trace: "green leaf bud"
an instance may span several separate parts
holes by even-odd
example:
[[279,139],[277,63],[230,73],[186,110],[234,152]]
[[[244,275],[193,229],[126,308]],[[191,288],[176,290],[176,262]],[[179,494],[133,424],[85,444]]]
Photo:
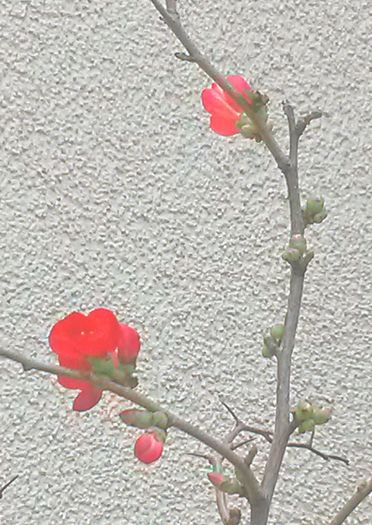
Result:
[[315,423],[313,419],[307,419],[301,423],[298,429],[299,434],[300,433],[304,433],[309,431],[313,431],[314,427],[315,427]]
[[283,339],[284,333],[285,328],[283,324],[276,324],[272,326],[270,332],[272,337],[276,340],[280,342]]
[[132,426],[141,429],[145,429],[149,428],[153,426],[153,413],[145,410],[133,409],[123,410],[119,415],[120,419],[125,423],[130,426]]
[[320,222],[324,221],[328,214],[326,210],[324,208],[322,211],[318,213],[313,216],[313,222],[318,223],[322,223]]
[[309,198],[306,202],[305,212],[310,215],[314,215],[318,214],[323,211],[324,207],[324,200],[322,197],[316,198]]
[[225,478],[223,482],[218,486],[219,489],[227,494],[231,495],[234,494],[243,494],[244,490],[242,486],[236,478]]
[[296,421],[299,423],[303,422],[312,418],[313,416],[313,405],[306,401],[302,400],[300,401],[299,401],[295,409],[294,413]]
[[296,234],[291,237],[291,238],[289,242],[289,246],[290,248],[298,250],[298,252],[302,255],[306,250],[307,246],[306,239],[300,234]]
[[301,254],[299,251],[299,250],[292,248],[287,248],[285,252],[282,254],[282,258],[286,261],[290,263],[292,263],[296,262],[300,259],[301,255]]
[[317,425],[321,425],[326,423],[327,422],[328,422],[331,417],[332,409],[330,408],[324,408],[314,407],[313,416],[314,423]]

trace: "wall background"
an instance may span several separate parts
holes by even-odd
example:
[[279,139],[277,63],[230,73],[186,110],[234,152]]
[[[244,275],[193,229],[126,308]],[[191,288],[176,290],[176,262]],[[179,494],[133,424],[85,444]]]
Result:
[[[220,394],[249,422],[269,426],[274,414],[274,364],[259,357],[263,329],[284,316],[289,273],[279,257],[287,239],[288,217],[283,180],[263,147],[239,138],[225,139],[208,132],[208,118],[200,106],[200,90],[210,83],[195,66],[177,62],[172,55],[181,50],[148,1],[80,0],[0,0],[0,254],[1,344],[52,362],[46,339],[52,323],[74,309],[89,310],[101,304],[114,308],[123,321],[133,323],[142,333],[143,348],[139,366],[141,388],[187,418],[221,435],[232,422],[217,400]],[[371,301],[371,184],[367,169],[371,158],[369,105],[371,74],[368,68],[367,1],[217,1],[180,1],[182,17],[200,46],[223,72],[243,74],[269,96],[278,140],[285,141],[286,127],[280,104],[286,96],[301,113],[322,107],[329,116],[312,124],[301,144],[300,166],[304,195],[322,192],[330,212],[326,222],[308,232],[317,256],[308,273],[294,365],[293,400],[307,396],[335,407],[333,423],[319,431],[317,447],[351,457],[351,467],[325,462],[305,451],[288,451],[271,519],[281,525],[326,525],[333,511],[372,470],[370,325]],[[219,523],[205,464],[185,454],[199,446],[173,431],[162,462],[149,468],[133,461],[132,448],[136,433],[118,425],[116,413],[126,406],[110,396],[91,412],[80,416],[70,411],[73,393],[59,388],[51,378],[35,373],[21,376],[18,365],[0,361],[1,431],[1,482],[18,473],[19,477],[0,502],[1,525],[182,525]],[[351,525],[369,525],[372,513],[371,497],[347,523]],[[261,441],[258,471],[268,451]]]

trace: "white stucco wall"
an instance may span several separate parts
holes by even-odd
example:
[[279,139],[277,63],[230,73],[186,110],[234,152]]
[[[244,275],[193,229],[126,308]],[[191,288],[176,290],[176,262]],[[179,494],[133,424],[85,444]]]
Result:
[[[173,53],[182,50],[161,21],[148,0],[0,0],[0,254],[1,344],[53,363],[46,339],[52,323],[74,309],[90,310],[100,305],[112,307],[123,321],[135,324],[144,340],[139,366],[141,388],[187,418],[222,437],[231,422],[217,400],[219,393],[250,423],[269,426],[273,420],[275,365],[260,358],[262,330],[284,316],[289,271],[279,257],[287,239],[288,216],[283,179],[263,146],[238,138],[226,139],[211,133],[200,103],[200,90],[210,82],[194,65],[175,61]],[[222,72],[243,74],[271,98],[271,115],[279,142],[285,144],[286,124],[279,104],[287,97],[301,113],[320,108],[329,115],[313,124],[302,141],[300,162],[303,196],[319,192],[325,196],[330,218],[308,234],[317,255],[308,273],[294,362],[293,401],[307,396],[334,407],[333,422],[319,431],[317,447],[350,457],[351,467],[321,460],[305,451],[289,450],[270,520],[281,525],[326,525],[333,511],[372,470],[371,346],[370,341],[371,294],[370,119],[371,74],[368,68],[368,1],[267,1],[180,1],[182,15],[193,36]],[[21,376],[19,366],[2,360],[0,364],[0,482],[19,475],[0,502],[0,525],[182,525],[219,523],[205,463],[184,454],[201,449],[191,439],[172,431],[162,462],[148,468],[133,460],[132,447],[136,433],[118,424],[116,413],[127,405],[109,395],[92,411],[81,416],[70,411],[73,393],[59,388],[49,376],[33,373]],[[347,523],[351,525],[372,524],[371,497]],[[268,449],[260,440],[256,466],[259,475]]]

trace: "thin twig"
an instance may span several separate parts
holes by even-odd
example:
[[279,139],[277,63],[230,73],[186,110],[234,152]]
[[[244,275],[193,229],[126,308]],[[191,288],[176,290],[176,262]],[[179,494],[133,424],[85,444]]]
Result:
[[[271,130],[260,116],[252,110],[252,108],[243,95],[239,93],[200,51],[185,31],[176,10],[176,1],[168,2],[165,8],[159,0],[150,0],[170,29],[184,46],[193,62],[197,63],[200,68],[226,92],[234,99],[254,123],[260,135],[282,171],[288,168],[289,163],[289,159],[282,151],[279,145],[272,134]],[[169,11],[169,4],[171,8]]]
[[341,525],[353,511],[372,491],[372,477],[370,480],[362,482],[357,488],[356,492],[354,494],[344,505],[341,509],[331,521],[328,525]]
[[4,491],[20,476],[16,475],[8,481],[4,486],[0,488],[0,500],[4,495]]
[[110,391],[150,411],[162,411],[167,415],[170,426],[175,427],[198,440],[214,450],[233,464],[241,473],[244,479],[247,492],[247,496],[250,501],[260,500],[262,496],[261,490],[258,482],[251,470],[238,455],[234,453],[228,445],[218,440],[211,435],[179,417],[169,411],[164,409],[158,404],[139,392],[120,384],[121,378],[120,374],[113,376],[113,380],[93,374],[81,373],[75,370],[71,370],[55,365],[47,365],[31,358],[28,358],[10,350],[0,349],[0,357],[4,357],[21,364],[24,370],[37,370],[49,373],[55,375],[62,375],[78,379],[83,379],[88,380],[101,389]]

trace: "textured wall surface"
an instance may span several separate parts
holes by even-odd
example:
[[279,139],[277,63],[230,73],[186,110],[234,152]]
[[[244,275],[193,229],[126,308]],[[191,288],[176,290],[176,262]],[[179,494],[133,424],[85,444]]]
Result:
[[[225,139],[211,133],[200,103],[200,90],[210,82],[196,66],[173,59],[180,46],[161,23],[149,0],[0,0],[0,325],[1,345],[53,362],[46,340],[52,323],[74,309],[88,310],[102,304],[113,308],[123,320],[134,324],[141,331],[143,346],[139,367],[141,388],[188,419],[222,436],[232,423],[217,399],[221,394],[248,423],[271,426],[274,412],[275,364],[260,357],[262,334],[267,325],[282,319],[285,310],[289,271],[279,257],[287,240],[288,214],[284,181],[264,147],[238,137]],[[371,345],[371,219],[369,165],[371,158],[369,105],[371,74],[368,68],[368,4],[367,0],[305,1],[184,1],[180,10],[190,32],[223,73],[242,73],[271,98],[271,114],[278,140],[285,146],[286,126],[280,102],[287,97],[301,113],[322,107],[328,116],[312,124],[301,144],[300,164],[303,195],[323,193],[330,213],[326,222],[309,230],[308,238],[317,253],[307,277],[294,364],[292,401],[305,396],[334,407],[333,422],[319,431],[316,441],[318,448],[351,458],[351,466],[328,462],[299,449],[288,451],[270,522],[282,525],[326,525],[334,510],[372,470]],[[172,430],[163,461],[147,468],[133,459],[132,448],[136,433],[119,425],[116,413],[127,405],[109,395],[91,412],[81,415],[71,412],[72,392],[59,388],[51,377],[35,373],[21,375],[19,365],[0,361],[0,482],[19,475],[0,502],[0,525],[162,525],[219,524],[213,491],[206,477],[207,464],[185,453],[202,449],[190,439]],[[372,521],[371,498],[349,519],[349,525],[369,525]],[[255,465],[259,476],[268,450],[258,439],[260,449]]]

